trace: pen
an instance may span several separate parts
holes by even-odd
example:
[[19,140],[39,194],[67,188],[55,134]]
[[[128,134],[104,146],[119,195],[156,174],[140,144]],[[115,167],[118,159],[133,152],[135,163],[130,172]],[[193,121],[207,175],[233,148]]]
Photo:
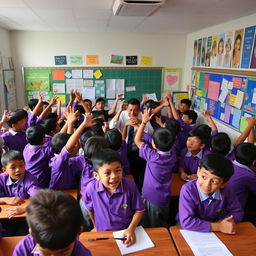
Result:
[[112,239],[116,240],[120,240],[124,241],[128,239],[126,238],[114,238],[102,237],[100,238],[88,238],[88,241],[105,240]]

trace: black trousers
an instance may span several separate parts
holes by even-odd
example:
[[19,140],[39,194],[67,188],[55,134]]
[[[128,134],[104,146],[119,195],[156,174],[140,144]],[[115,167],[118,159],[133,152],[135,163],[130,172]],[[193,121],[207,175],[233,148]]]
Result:
[[144,179],[145,168],[146,166],[146,162],[143,158],[139,157],[139,150],[135,151],[128,151],[128,153],[127,153],[130,165],[130,169],[133,176],[135,182],[137,186],[140,193],[141,193],[142,188]]

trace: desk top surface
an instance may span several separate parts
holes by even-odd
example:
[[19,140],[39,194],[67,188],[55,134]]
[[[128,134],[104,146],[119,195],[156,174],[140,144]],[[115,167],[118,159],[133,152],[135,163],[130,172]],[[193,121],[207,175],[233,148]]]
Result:
[[[220,232],[214,232],[218,237],[226,246],[230,252],[234,255],[240,255],[238,256],[247,255],[255,255],[256,249],[256,227],[252,223],[246,222],[242,222],[237,224],[236,225],[236,234],[234,235],[225,234]],[[180,232],[181,226],[174,226],[170,227],[170,231],[178,251],[181,256],[190,256],[194,255],[192,251]]]
[[171,191],[171,196],[179,196],[181,188],[186,182],[181,179],[179,174],[177,173],[173,173],[172,178],[171,189],[170,187]]

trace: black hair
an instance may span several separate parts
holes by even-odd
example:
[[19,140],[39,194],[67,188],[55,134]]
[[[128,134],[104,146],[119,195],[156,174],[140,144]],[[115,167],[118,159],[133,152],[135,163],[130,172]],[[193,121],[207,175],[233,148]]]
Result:
[[90,128],[89,128],[81,135],[80,140],[81,147],[84,148],[84,146],[87,140],[91,137],[97,135],[96,133],[95,135],[95,131]]
[[103,101],[105,104],[105,102],[104,98],[97,98],[95,102],[96,103]]
[[96,153],[102,149],[109,147],[108,146],[108,144],[104,137],[98,136],[91,136],[86,142],[83,149],[84,151],[84,156],[87,162],[88,161],[90,164],[92,156]]
[[229,153],[231,146],[231,141],[229,137],[226,133],[221,132],[215,135],[211,138],[211,149],[213,153],[217,153],[221,154],[225,156]]
[[208,142],[211,137],[211,132],[212,130],[210,126],[206,124],[203,124],[199,125],[194,129],[202,131],[205,135],[205,141]]
[[43,189],[38,191],[34,196],[30,198],[29,203],[26,209],[27,213],[27,217],[26,218],[33,237],[40,246],[47,249],[52,250],[64,249],[70,245],[75,240],[81,229],[82,223],[82,213],[79,205],[75,199],[70,195],[64,192],[51,190],[47,189]]
[[45,120],[54,118],[57,119],[58,117],[57,113],[53,112],[50,112],[50,114],[49,112],[45,118]]
[[34,111],[33,110],[37,104],[39,100],[34,98],[32,100],[31,98],[28,102],[28,105],[30,109],[30,110]]
[[92,101],[89,99],[85,99],[82,101],[86,102],[90,102],[92,105]]
[[71,135],[72,134],[62,133],[58,133],[54,135],[51,141],[51,145],[53,149],[55,154],[59,154],[64,146],[65,146],[67,142]]
[[179,102],[182,104],[186,104],[190,109],[191,106],[191,102],[192,104],[191,100],[187,99],[183,99]]
[[45,137],[45,128],[41,125],[31,125],[26,131],[26,138],[29,144],[34,145],[38,145],[42,144],[43,140]]
[[169,151],[171,148],[175,140],[175,135],[169,130],[165,128],[159,128],[155,130],[153,134],[153,141],[157,149],[161,151]]
[[154,103],[154,100],[150,99],[148,100],[144,103],[145,107],[148,103],[150,105],[153,101]]
[[50,103],[46,101],[42,101],[42,104],[48,106],[49,104]]
[[180,123],[176,120],[172,118],[168,118],[165,123],[165,128],[169,130],[175,134],[177,136],[181,131],[181,127]]
[[253,163],[256,159],[256,146],[250,143],[244,143],[237,145],[235,148],[235,155],[236,161],[240,163],[241,164],[248,166],[252,165]]
[[45,133],[48,135],[52,135],[51,134],[52,131],[56,131],[57,119],[53,118],[49,118],[51,119],[44,120],[43,125],[45,129]]
[[127,104],[130,105],[136,105],[140,106],[140,104],[139,100],[135,98],[132,98],[128,100]]
[[188,134],[188,137],[196,137],[200,140],[202,144],[205,144],[206,142],[206,138],[205,134],[201,131],[196,129],[191,130]]
[[160,103],[156,101],[152,101],[154,102],[150,102],[149,105],[150,108],[153,109],[161,105],[160,104]]
[[205,156],[202,160],[200,164],[200,168],[204,168],[213,174],[213,175],[223,178],[224,182],[227,182],[233,174],[234,172],[234,168],[232,162],[222,155],[214,153],[215,154],[209,154]]
[[16,160],[20,160],[24,161],[24,159],[23,154],[19,151],[13,150],[11,150],[6,152],[2,155],[1,160],[2,167],[4,167],[5,168],[11,160],[12,161]]
[[107,142],[108,143],[110,148],[117,151],[118,150],[119,150],[122,144],[122,135],[118,129],[114,128],[109,130],[105,133],[105,138]]
[[80,115],[85,114],[85,110],[84,110],[83,106],[79,105],[77,105],[74,107],[74,111],[78,111]]
[[183,115],[187,115],[189,119],[193,120],[192,121],[192,124],[196,124],[195,123],[197,119],[198,115],[194,110],[186,110],[188,111],[184,111],[183,114]]
[[10,120],[8,122],[7,120],[7,124],[11,129],[12,127],[12,125],[15,124],[21,120],[28,117],[28,113],[24,110],[22,109],[18,109],[16,110],[10,114],[11,116]]
[[120,156],[117,151],[114,150],[109,148],[105,148],[97,152],[92,156],[91,160],[93,165],[94,171],[96,171],[97,172],[101,166],[102,166],[105,164],[109,164],[113,162],[118,162],[122,164],[122,161]]

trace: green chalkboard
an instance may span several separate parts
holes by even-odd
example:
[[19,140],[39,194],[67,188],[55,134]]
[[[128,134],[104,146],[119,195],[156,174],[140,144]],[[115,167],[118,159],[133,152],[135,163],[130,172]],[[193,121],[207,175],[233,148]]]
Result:
[[[103,75],[98,79],[94,77],[90,79],[82,77],[83,80],[93,80],[93,84],[96,80],[104,80],[105,84],[107,79],[125,79],[125,88],[129,90],[125,90],[125,99],[127,100],[131,98],[137,98],[141,101],[141,95],[147,93],[156,93],[157,98],[160,99],[161,97],[162,73],[162,67],[139,67],[133,68],[127,67],[123,68],[113,67],[41,67],[24,67],[23,69],[26,98],[27,102],[30,98],[35,97],[36,91],[43,91],[46,99],[50,98],[53,93],[53,84],[66,84],[67,80],[72,79],[67,77],[66,75],[60,79],[55,79],[53,75],[55,71],[64,71],[65,75],[68,70],[71,74],[73,70],[93,70],[93,72],[100,70]],[[66,86],[65,92],[60,94],[66,94],[66,103],[68,100],[70,95],[66,91],[68,91]],[[40,83],[43,85],[47,84],[47,79],[49,79],[49,89],[45,86],[41,88]],[[36,85],[34,88],[32,83]]]

